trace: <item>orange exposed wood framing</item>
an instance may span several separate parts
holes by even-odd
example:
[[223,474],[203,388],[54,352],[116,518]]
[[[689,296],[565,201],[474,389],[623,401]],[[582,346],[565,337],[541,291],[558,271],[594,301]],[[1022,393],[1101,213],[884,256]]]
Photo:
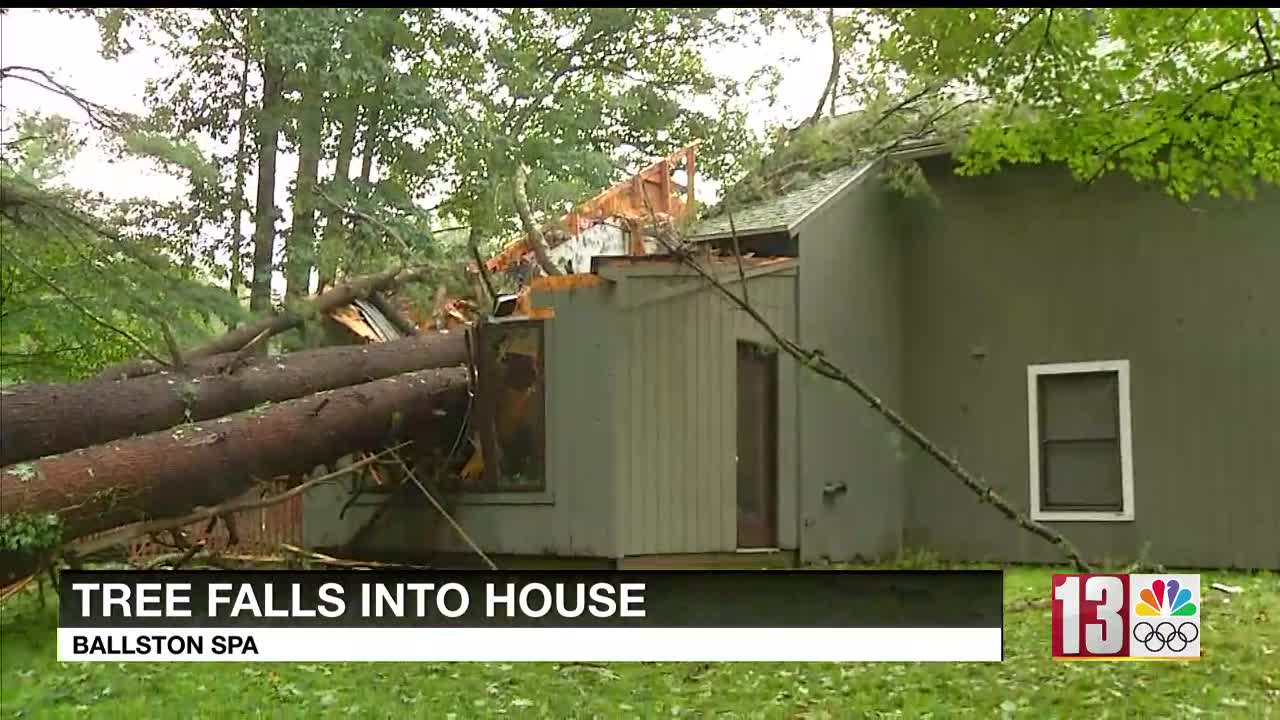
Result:
[[[549,226],[547,241],[553,247],[604,221],[612,220],[631,230],[655,215],[670,220],[681,219],[693,210],[695,204],[696,152],[701,142],[694,142],[654,162],[631,177],[616,184],[577,206],[559,219],[558,224]],[[439,294],[429,314],[405,297],[389,298],[412,323],[424,332],[446,331],[469,325],[477,310],[474,305],[463,300]],[[595,287],[605,280],[589,272],[566,275],[534,277],[519,293],[516,310],[518,315],[532,319],[550,319],[554,314],[552,309],[532,306],[532,291],[556,292],[582,287]],[[533,251],[525,238],[521,237],[507,244],[504,249],[485,263],[491,273],[507,271]],[[356,307],[348,306],[329,313],[333,320],[346,327],[365,341],[375,342],[380,339]],[[628,257],[642,257],[647,255],[643,232],[629,232]],[[683,165],[687,179],[683,187],[672,181],[671,172]],[[469,272],[476,272],[476,266],[470,263]]]
[[[696,170],[696,150],[701,142],[695,142],[655,162],[632,177],[613,186],[578,206],[560,219],[559,226],[572,236],[607,218],[614,217],[637,219],[649,217],[650,213],[657,213],[680,219],[693,208]],[[506,245],[501,252],[486,262],[490,272],[503,272],[532,251],[525,237],[521,237]],[[683,160],[688,180],[686,187],[680,188],[671,181],[671,169]],[[634,255],[645,255],[644,243],[634,235],[630,252]],[[682,190],[683,197],[676,195],[675,190]]]
[[579,273],[559,276],[539,276],[532,279],[529,285],[521,290],[517,303],[517,314],[532,319],[549,319],[554,317],[554,309],[545,307],[537,307],[532,304],[532,296],[535,291],[544,292],[560,292],[580,288],[596,287],[605,284],[606,280],[594,274]]
[[604,280],[597,275],[580,273],[560,276],[541,276],[533,278],[530,283],[530,289],[539,291],[555,292],[577,288],[594,287],[604,284]]

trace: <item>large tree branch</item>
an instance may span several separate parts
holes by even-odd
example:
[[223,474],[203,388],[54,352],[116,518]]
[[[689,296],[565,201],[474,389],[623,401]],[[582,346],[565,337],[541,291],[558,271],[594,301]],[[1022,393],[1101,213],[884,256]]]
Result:
[[1253,27],[1264,51],[1268,63],[1274,67],[1276,63],[1275,59],[1261,23],[1261,16],[1256,16]]
[[550,255],[543,232],[533,218],[528,199],[526,188],[528,177],[528,168],[521,162],[516,168],[512,182],[514,203],[518,212],[527,242],[531,247],[538,263],[545,274],[551,276],[564,274],[555,264]]
[[1055,8],[1048,8],[1045,29],[1042,37],[1031,57],[1026,73],[1022,79],[1015,96],[1015,102],[1020,102],[1027,86],[1032,77],[1036,72],[1040,58],[1045,48],[1052,45],[1052,30]]
[[831,38],[831,51],[832,55],[829,75],[823,91],[811,116],[804,122],[805,126],[816,124],[823,114],[828,99],[830,96],[833,116],[835,99],[834,94],[840,70],[840,50],[838,36],[835,23],[834,8],[828,8],[827,17],[827,23]]
[[[184,358],[188,361],[240,350],[252,341],[260,342],[264,339],[303,325],[310,315],[324,315],[357,299],[364,298],[371,293],[396,287],[425,278],[431,273],[428,268],[395,269],[359,277],[301,301],[297,310],[288,310],[264,317],[236,328],[197,347],[183,352]],[[116,380],[150,374],[161,368],[155,365],[135,360],[109,367],[101,372],[95,379]]]
[[1272,67],[1270,71],[1272,82],[1280,86],[1280,77],[1276,76],[1275,69],[1280,66],[1277,62],[1263,28],[1261,15],[1256,15],[1253,27],[1264,52],[1268,65]]
[[75,309],[98,325],[126,339],[148,358],[161,365],[167,367],[169,363],[151,350],[144,342],[130,332],[107,321],[79,302],[76,298],[56,284],[53,280],[42,274],[6,245],[0,245],[0,249],[4,251],[29,274],[36,278],[66,300]]
[[[1273,60],[1265,64],[1222,79],[1204,87],[1185,104],[1179,114],[1180,118],[1187,118],[1200,102],[1210,95],[1220,91],[1233,84],[1253,77],[1274,72],[1280,68],[1280,61]],[[1106,172],[1110,164],[1122,153],[1155,138],[1166,129],[1165,123],[1155,123],[1152,130],[1125,142],[1114,145],[1105,151],[1099,161],[1096,169],[1085,181],[1086,185],[1094,182]]]
[[96,127],[118,133],[123,132],[130,118],[129,116],[87,99],[72,88],[58,81],[48,72],[37,68],[19,65],[0,66],[0,81],[7,78],[23,81],[69,99],[84,111],[92,124]]
[[407,252],[412,252],[412,247],[397,230],[379,219],[357,208],[345,206],[324,192],[316,189],[316,194],[334,209],[352,219],[360,221],[380,231],[395,241]]
[[491,312],[497,308],[498,296],[487,267],[479,248],[480,230],[473,222],[468,234],[468,248],[476,265],[485,290],[488,294],[491,306]]
[[750,303],[727,288],[712,271],[705,269],[686,248],[678,245],[660,230],[654,234],[673,256],[678,258],[746,314],[769,335],[776,345],[809,371],[834,381],[850,389],[913,443],[942,466],[978,497],[979,501],[991,504],[996,510],[1022,528],[1058,547],[1081,572],[1092,573],[1092,567],[1069,540],[1055,530],[1032,519],[1015,507],[987,482],[964,467],[956,458],[940,448],[896,411],[889,407],[863,383],[826,358],[819,349],[806,349],[777,331]]

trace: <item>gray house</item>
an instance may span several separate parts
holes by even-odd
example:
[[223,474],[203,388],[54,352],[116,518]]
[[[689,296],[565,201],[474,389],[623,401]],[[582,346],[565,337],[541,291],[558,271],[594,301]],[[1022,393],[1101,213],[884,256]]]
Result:
[[[943,148],[912,150],[933,188],[934,198],[906,197],[882,185],[879,162],[830,173],[775,200],[734,213],[749,302],[784,336],[825,353],[1029,514],[1062,530],[1093,560],[1125,561],[1140,557],[1169,565],[1280,568],[1280,193],[1268,188],[1253,201],[1177,202],[1117,176],[1084,188],[1057,167],[1017,167],[984,177],[957,177]],[[1056,561],[1055,551],[976,500],[846,389],[796,366],[759,324],[674,258],[595,257],[592,277],[532,296],[547,317],[494,325],[537,350],[536,432],[529,433],[531,472],[457,495],[452,514],[473,542],[510,565],[526,557],[622,567],[688,566],[736,561],[751,565],[875,559],[921,548],[955,560]],[[393,552],[468,553],[469,544],[429,504],[400,501],[364,534],[363,547]],[[338,518],[345,495],[333,490],[307,497],[306,534],[313,547],[340,546],[378,510],[378,499],[355,503]],[[704,267],[737,293],[742,291],[737,262],[703,258]],[[694,239],[710,247],[729,240],[728,222],[713,219],[696,228]]]

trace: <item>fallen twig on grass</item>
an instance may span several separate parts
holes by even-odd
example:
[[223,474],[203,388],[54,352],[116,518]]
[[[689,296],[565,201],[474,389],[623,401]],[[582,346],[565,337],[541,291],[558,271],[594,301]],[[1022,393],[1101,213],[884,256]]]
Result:
[[1033,599],[1025,599],[1011,603],[1005,606],[1005,612],[1010,613],[1019,612],[1028,610],[1049,608],[1051,604],[1051,600],[1047,598],[1037,598]]
[[38,573],[34,573],[5,587],[0,590],[0,604],[19,593],[37,577]]

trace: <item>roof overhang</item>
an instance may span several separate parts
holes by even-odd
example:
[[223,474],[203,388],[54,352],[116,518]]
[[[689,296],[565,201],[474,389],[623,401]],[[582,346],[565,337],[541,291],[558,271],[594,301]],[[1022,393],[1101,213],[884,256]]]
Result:
[[[703,277],[703,273],[689,266],[686,261],[667,255],[653,255],[637,257],[617,256],[598,256],[593,259],[593,273],[608,280],[616,282],[633,277]],[[798,266],[798,260],[792,257],[744,258],[740,269],[737,259],[726,257],[714,260],[699,258],[694,260],[700,269],[718,279],[727,278],[735,281],[742,276],[749,278],[794,269]]]
[[951,143],[931,138],[904,144],[886,154],[889,159],[897,161],[907,161],[950,154],[955,150]]
[[[598,274],[611,282],[615,290],[614,301],[619,308],[634,308],[712,288],[714,284],[708,281],[707,276],[714,279],[715,284],[732,287],[742,281],[769,275],[794,276],[799,260],[791,257],[743,258],[740,269],[737,258],[723,257],[713,259],[706,257],[697,258],[698,269],[689,267],[686,261],[669,256],[647,256],[643,257],[601,257],[594,260]],[[660,277],[664,282],[658,285],[636,281]]]

